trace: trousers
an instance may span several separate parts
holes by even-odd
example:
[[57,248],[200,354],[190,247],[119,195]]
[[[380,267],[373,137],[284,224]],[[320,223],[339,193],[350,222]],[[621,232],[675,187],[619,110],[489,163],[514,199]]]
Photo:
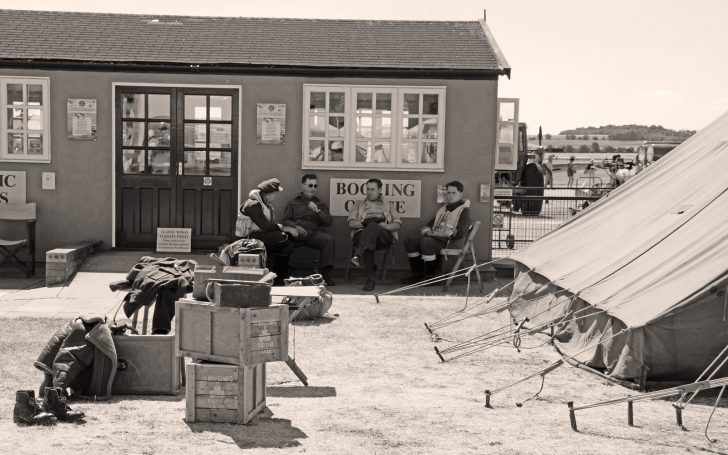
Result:
[[353,238],[354,250],[354,255],[360,256],[363,260],[365,273],[367,280],[373,280],[374,276],[374,251],[387,248],[393,244],[394,240],[393,234],[377,223],[368,223],[364,229],[356,233]]
[[405,250],[409,257],[417,257],[421,255],[425,261],[434,260],[439,253],[441,249],[447,245],[447,240],[435,238],[434,237],[420,236],[405,238],[404,244]]
[[319,266],[321,270],[328,268],[333,267],[334,263],[335,245],[335,241],[334,237],[326,233],[319,231],[309,231],[309,237],[302,239],[295,239],[293,243],[294,246],[303,245],[320,250]]

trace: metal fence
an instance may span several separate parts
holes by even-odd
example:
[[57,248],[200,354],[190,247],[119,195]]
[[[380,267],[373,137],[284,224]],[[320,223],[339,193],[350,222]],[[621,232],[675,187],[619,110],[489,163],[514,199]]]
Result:
[[494,207],[492,221],[492,255],[494,259],[506,257],[523,248],[556,228],[599,199],[607,195],[613,188],[603,188],[600,182],[592,180],[588,182],[576,181],[577,188],[498,188],[494,190]]

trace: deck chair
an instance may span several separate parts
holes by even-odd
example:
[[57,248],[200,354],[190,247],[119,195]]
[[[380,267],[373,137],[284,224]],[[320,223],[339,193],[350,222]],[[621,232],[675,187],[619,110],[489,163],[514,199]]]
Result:
[[[8,262],[15,266],[29,277],[35,275],[35,237],[36,215],[36,203],[29,203],[27,204],[7,204],[0,206],[0,221],[26,222],[26,235],[24,239],[10,240],[0,238],[0,265]],[[24,262],[16,255],[25,249],[27,250],[27,260]]]
[[[481,222],[479,221],[474,221],[469,227],[462,248],[447,248],[451,245],[446,245],[446,248],[441,249],[440,254],[444,257],[443,266],[448,262],[447,259],[450,256],[456,256],[456,260],[453,267],[449,272],[453,272],[460,269],[462,263],[465,256],[470,253],[473,264],[477,264],[477,261],[473,244],[473,241],[478,232]],[[479,268],[475,267],[475,271],[480,291],[481,293],[483,290],[483,286]],[[443,291],[447,291],[454,279],[454,277],[450,276],[443,285]],[[444,273],[448,273],[448,271],[443,270]]]

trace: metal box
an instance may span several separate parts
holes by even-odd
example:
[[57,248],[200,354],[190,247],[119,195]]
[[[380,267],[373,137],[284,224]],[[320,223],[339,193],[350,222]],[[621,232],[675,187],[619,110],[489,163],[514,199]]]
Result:
[[195,422],[217,422],[247,424],[266,404],[266,372],[264,363],[244,367],[199,361],[195,361],[186,366],[187,379],[186,388],[186,421],[190,423]]
[[288,357],[288,305],[275,304],[267,308],[233,308],[217,306],[207,302],[186,299],[182,299],[176,302],[176,315],[177,355],[236,365],[250,366],[256,364],[277,361],[285,361]]
[[206,300],[206,288],[208,279],[221,279],[251,281],[257,281],[264,277],[269,271],[264,268],[239,267],[233,266],[211,266],[199,265],[195,268],[194,275],[193,298],[200,300]]
[[159,394],[176,394],[180,387],[181,365],[181,358],[176,355],[176,335],[118,335],[113,337],[114,342],[117,353],[117,369],[112,387],[112,395]]

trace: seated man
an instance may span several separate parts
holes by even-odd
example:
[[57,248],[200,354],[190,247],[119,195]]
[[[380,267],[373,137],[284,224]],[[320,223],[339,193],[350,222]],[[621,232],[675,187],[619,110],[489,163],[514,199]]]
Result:
[[401,220],[391,209],[390,203],[382,197],[381,192],[383,184],[380,179],[369,179],[366,183],[366,198],[355,203],[349,212],[348,221],[354,245],[354,253],[351,259],[351,263],[358,267],[363,259],[366,276],[366,282],[363,288],[364,291],[371,291],[375,288],[374,277],[374,250],[386,248],[393,244],[397,236],[397,232],[401,226]]
[[411,271],[411,276],[402,280],[402,284],[413,284],[434,277],[436,273],[437,256],[441,249],[445,247],[449,240],[459,240],[465,236],[471,221],[470,208],[470,201],[463,198],[463,184],[458,181],[453,181],[446,184],[446,193],[447,203],[438,210],[435,216],[427,225],[422,227],[418,236],[405,239],[405,247],[409,260]]
[[335,242],[333,237],[326,233],[322,232],[322,228],[330,225],[333,219],[326,204],[316,197],[317,187],[317,176],[313,174],[305,174],[302,178],[302,192],[288,204],[282,218],[282,225],[297,229],[298,235],[294,241],[294,246],[305,245],[320,250],[320,271],[327,286],[334,286],[335,284],[331,277],[331,272],[334,262],[334,252]]

